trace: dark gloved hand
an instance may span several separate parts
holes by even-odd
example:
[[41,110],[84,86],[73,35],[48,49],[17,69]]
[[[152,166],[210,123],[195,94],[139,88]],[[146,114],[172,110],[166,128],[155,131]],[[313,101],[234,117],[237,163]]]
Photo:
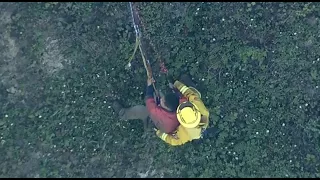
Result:
[[172,76],[170,75],[168,75],[167,78],[168,86],[172,89],[174,89],[174,85],[172,84],[174,84],[174,80]]
[[174,80],[172,76],[171,75],[167,75],[167,79],[168,83],[170,83],[174,84]]
[[160,103],[160,97],[156,97],[156,104],[159,105]]
[[221,130],[215,127],[211,127],[207,129],[206,129],[204,133],[203,132],[204,137],[210,138],[214,138],[218,136],[218,135],[221,131]]

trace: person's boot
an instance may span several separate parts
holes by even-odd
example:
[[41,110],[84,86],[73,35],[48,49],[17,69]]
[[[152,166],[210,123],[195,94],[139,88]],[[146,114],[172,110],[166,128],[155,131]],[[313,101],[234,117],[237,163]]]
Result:
[[219,134],[221,131],[221,130],[215,127],[210,127],[212,128],[208,128],[207,131],[209,138],[216,138]]
[[112,106],[111,106],[115,113],[120,116],[121,113],[120,112],[123,108],[123,107],[118,101],[114,101],[112,104]]
[[181,82],[187,86],[192,87],[196,88],[195,87],[196,85],[195,84],[192,80],[192,79],[189,74],[181,74],[180,79]]

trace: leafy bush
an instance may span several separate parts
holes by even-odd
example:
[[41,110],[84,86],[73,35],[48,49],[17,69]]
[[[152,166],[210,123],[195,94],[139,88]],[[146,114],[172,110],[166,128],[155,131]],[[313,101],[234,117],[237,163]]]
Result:
[[[164,3],[146,2],[136,3],[144,26],[141,33],[154,44],[169,70],[175,77],[184,72],[189,72],[194,79],[211,114],[211,126],[217,126],[222,131],[218,137],[191,142],[181,147],[170,147],[155,136],[153,132],[144,134],[141,121],[123,122],[116,117],[110,107],[111,99],[120,99],[125,106],[143,103],[146,75],[141,58],[138,54],[132,62],[132,70],[125,70],[127,60],[133,52],[135,37],[128,3],[78,3],[74,2],[58,3],[50,2],[40,3],[0,3],[3,18],[6,12],[10,13],[11,24],[0,24],[9,33],[1,39],[3,48],[6,36],[13,38],[19,50],[15,67],[19,73],[16,77],[17,89],[22,90],[20,95],[7,93],[9,86],[2,81],[0,90],[5,89],[0,98],[2,105],[0,114],[1,142],[1,156],[0,161],[1,177],[320,177],[319,167],[320,141],[319,107],[320,61],[318,34],[320,6],[316,3],[272,3],[266,2],[224,3],[220,2],[192,3]],[[159,89],[166,89],[165,79],[160,75],[155,51],[150,58]],[[57,63],[57,59],[62,59],[59,65],[44,66],[44,59],[53,53],[53,62]],[[53,73],[48,73],[51,67],[55,68]],[[1,74],[5,76],[5,71],[0,68]],[[59,50],[54,49],[56,41]]]

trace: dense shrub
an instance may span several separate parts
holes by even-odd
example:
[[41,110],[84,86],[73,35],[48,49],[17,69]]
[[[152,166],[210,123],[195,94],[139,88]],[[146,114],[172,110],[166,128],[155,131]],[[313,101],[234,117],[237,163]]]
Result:
[[[14,39],[18,52],[14,59],[4,55],[3,66],[11,59],[16,70],[10,72],[17,83],[13,88],[20,90],[9,93],[12,84],[2,81],[0,88],[2,105],[0,115],[1,140],[0,173],[1,177],[319,177],[320,123],[319,119],[320,79],[318,73],[320,68],[319,17],[320,7],[318,3],[250,3],[224,3],[218,2],[196,3],[163,3],[149,2],[137,3],[144,26],[142,30],[143,36],[152,41],[157,51],[165,61],[170,72],[175,77],[184,72],[189,72],[193,77],[211,114],[211,126],[216,126],[222,130],[221,134],[216,138],[192,142],[180,147],[170,147],[152,133],[144,133],[141,121],[124,122],[117,119],[110,107],[111,100],[119,99],[127,106],[143,103],[143,96],[146,79],[146,73],[139,53],[133,61],[131,70],[126,70],[127,59],[132,55],[135,41],[135,36],[128,3],[82,3],[69,2],[65,3],[0,3],[2,20],[10,14],[8,23],[1,23],[3,52],[13,44],[6,37]],[[165,89],[166,83],[160,74],[154,51],[150,58],[156,78],[158,88]],[[0,68],[3,77],[9,77],[6,70]]]

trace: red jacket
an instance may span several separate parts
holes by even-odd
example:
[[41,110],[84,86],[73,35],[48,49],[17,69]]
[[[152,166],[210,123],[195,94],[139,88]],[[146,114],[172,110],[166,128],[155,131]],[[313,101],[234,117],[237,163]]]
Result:
[[157,128],[163,132],[168,133],[168,134],[174,132],[180,124],[177,118],[176,112],[175,111],[173,112],[168,111],[160,106],[157,106],[156,102],[155,102],[153,97],[150,97],[146,99],[146,106],[150,115],[149,115],[151,119]]

